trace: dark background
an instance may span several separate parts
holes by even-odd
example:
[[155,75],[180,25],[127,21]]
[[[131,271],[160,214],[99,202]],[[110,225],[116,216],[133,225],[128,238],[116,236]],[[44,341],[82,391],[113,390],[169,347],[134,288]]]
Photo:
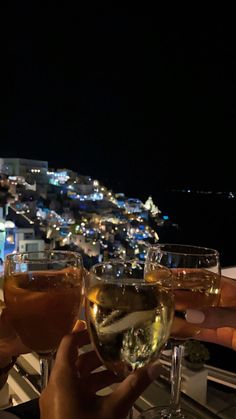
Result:
[[88,11],[76,11],[68,7],[43,7],[33,10],[21,4],[17,9],[10,9],[2,15],[3,27],[1,57],[1,92],[2,110],[0,116],[0,156],[19,157],[48,160],[51,167],[66,167],[99,179],[116,192],[124,192],[128,195],[146,200],[149,195],[153,196],[154,202],[180,226],[177,237],[165,235],[164,239],[214,247],[221,251],[223,266],[236,264],[236,201],[216,196],[189,195],[169,192],[175,188],[186,188],[219,191],[235,190],[235,159],[234,146],[236,135],[236,55],[234,22],[224,21],[220,17],[203,20],[179,19],[178,14],[173,22],[165,15],[144,8],[131,13],[125,8],[96,9]]
[[115,8],[108,10],[98,8],[90,13],[57,7],[51,9],[42,7],[35,11],[22,7],[7,14],[3,35],[2,72],[2,87],[6,92],[1,120],[1,156],[46,159],[53,167],[68,167],[102,180],[117,189],[138,196],[168,187],[191,186],[229,189],[235,185],[233,144],[235,140],[235,84],[236,56],[234,31],[229,22],[223,23],[219,20],[207,21],[207,24],[185,20],[183,24],[178,19],[173,23],[150,10],[130,14],[127,9]]

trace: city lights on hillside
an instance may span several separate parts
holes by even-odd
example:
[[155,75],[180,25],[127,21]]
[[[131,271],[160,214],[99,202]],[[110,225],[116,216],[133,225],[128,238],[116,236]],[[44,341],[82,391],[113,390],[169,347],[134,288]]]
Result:
[[[14,199],[8,204],[12,219],[5,222],[4,227],[11,228],[14,233],[4,238],[3,255],[9,251],[11,244],[11,251],[17,251],[19,244],[16,239],[19,230],[16,224],[20,222],[26,226],[24,245],[29,247],[42,246],[52,248],[56,246],[72,246],[85,255],[99,260],[109,257],[137,257],[141,259],[145,259],[146,249],[149,243],[155,243],[159,238],[156,230],[148,225],[151,216],[154,223],[161,213],[150,196],[145,204],[139,199],[126,197],[123,193],[115,194],[103,185],[99,181],[88,176],[79,175],[75,172],[67,169],[50,170],[46,162],[11,159],[11,164],[14,169],[10,176],[6,174],[3,185],[10,189]],[[24,173],[31,173],[30,184]],[[162,222],[168,219],[163,216]]]

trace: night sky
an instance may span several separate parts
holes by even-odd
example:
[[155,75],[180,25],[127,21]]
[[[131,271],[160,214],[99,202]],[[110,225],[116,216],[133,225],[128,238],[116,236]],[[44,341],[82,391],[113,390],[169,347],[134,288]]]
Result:
[[236,65],[235,36],[229,24],[225,25],[219,23],[202,25],[191,22],[174,26],[152,13],[129,14],[126,9],[97,10],[92,13],[77,13],[73,10],[57,8],[53,10],[43,9],[36,11],[18,9],[17,20],[13,23],[9,14],[6,20],[6,29],[3,34],[2,71],[1,83],[6,95],[2,95],[3,105],[1,115],[1,156],[31,158],[48,160],[51,166],[72,168],[82,174],[88,174],[103,181],[118,191],[122,190],[138,194],[140,190],[149,192],[154,189],[187,186],[235,190],[235,156],[230,145],[236,139],[236,105],[235,101]]

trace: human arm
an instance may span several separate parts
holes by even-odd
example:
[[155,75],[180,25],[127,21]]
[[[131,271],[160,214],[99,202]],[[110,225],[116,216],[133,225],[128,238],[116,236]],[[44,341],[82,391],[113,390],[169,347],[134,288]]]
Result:
[[118,384],[111,394],[104,396],[97,396],[97,391],[112,384],[118,380],[116,376],[107,370],[96,372],[92,372],[100,366],[101,362],[94,351],[81,354],[78,358],[78,349],[89,343],[89,338],[86,330],[81,332],[65,336],[62,341],[58,350],[54,367],[51,374],[47,388],[44,390],[40,398],[40,403],[41,419],[76,419],[80,418],[87,419],[108,419],[113,418],[122,419],[126,418],[130,409],[135,401],[139,396],[157,375],[161,368],[158,364],[149,368],[143,368],[128,376],[125,380]]

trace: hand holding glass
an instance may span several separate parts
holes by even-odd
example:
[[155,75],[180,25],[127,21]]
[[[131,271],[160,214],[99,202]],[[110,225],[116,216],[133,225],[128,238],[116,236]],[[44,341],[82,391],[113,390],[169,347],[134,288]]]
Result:
[[25,345],[31,350],[37,353],[40,357],[41,373],[41,385],[42,389],[46,386],[48,378],[48,363],[52,355],[55,351],[64,335],[71,332],[78,319],[82,303],[83,293],[83,268],[81,256],[77,252],[57,251],[47,251],[43,252],[23,253],[14,254],[7,256],[5,265],[4,278],[4,296],[7,314],[17,334]]
[[198,416],[182,410],[180,404],[181,364],[184,349],[184,345],[178,345],[178,340],[184,340],[196,336],[200,330],[198,327],[186,323],[184,316],[187,309],[200,309],[218,305],[220,294],[220,281],[221,273],[220,268],[219,253],[215,250],[202,247],[173,244],[160,244],[149,248],[146,261],[146,270],[149,270],[149,265],[157,262],[171,269],[174,279],[175,316],[171,332],[171,336],[176,342],[173,349],[171,372],[171,399],[170,406],[160,410],[156,409],[140,417],[155,418],[173,418],[178,418],[185,419],[192,418],[196,419]]

